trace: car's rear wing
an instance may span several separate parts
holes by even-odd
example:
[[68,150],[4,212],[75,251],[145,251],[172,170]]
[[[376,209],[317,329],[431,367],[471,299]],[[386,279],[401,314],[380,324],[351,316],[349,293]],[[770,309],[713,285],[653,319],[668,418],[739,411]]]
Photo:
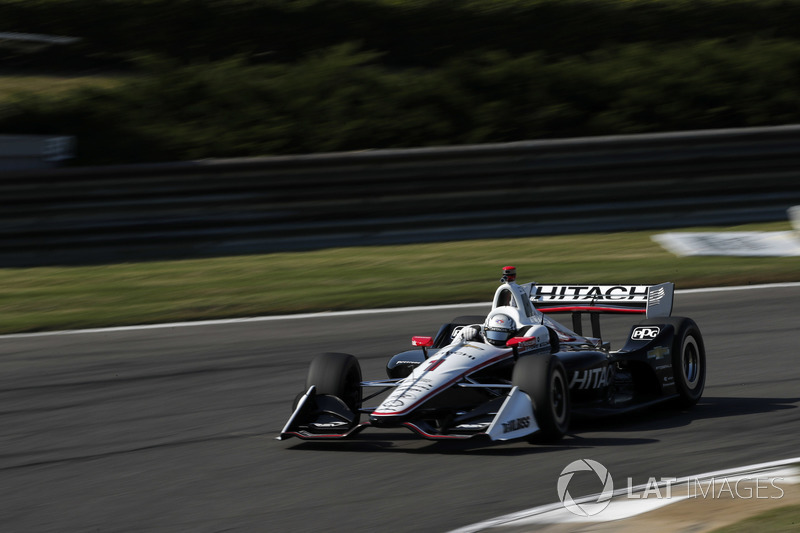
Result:
[[672,312],[674,293],[674,284],[670,282],[651,286],[643,285],[562,285],[530,284],[525,289],[536,309],[545,313],[563,312],[573,314],[573,324],[577,333],[581,334],[580,315],[587,312],[591,315],[593,329],[599,338],[599,314],[610,313],[624,313],[645,314],[647,318],[669,317]]

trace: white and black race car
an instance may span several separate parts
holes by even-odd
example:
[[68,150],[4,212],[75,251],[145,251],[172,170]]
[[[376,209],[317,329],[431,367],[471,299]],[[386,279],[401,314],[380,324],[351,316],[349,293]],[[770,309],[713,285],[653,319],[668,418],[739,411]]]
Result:
[[[619,413],[668,401],[680,407],[690,407],[700,399],[705,385],[706,357],[701,331],[691,318],[671,317],[674,285],[564,285],[516,284],[516,269],[506,266],[488,317],[459,317],[441,327],[435,337],[413,337],[412,343],[418,349],[397,354],[387,364],[388,379],[364,381],[357,358],[345,353],[323,353],[311,361],[305,391],[296,398],[292,414],[277,438],[338,439],[353,435],[368,427],[393,428],[402,426],[428,439],[466,439],[480,436],[495,441],[523,438],[536,442],[553,442],[566,434],[572,414],[595,416]],[[623,348],[614,351],[601,339],[599,315],[607,313],[646,314],[646,318],[632,326]],[[572,313],[572,330],[551,319],[550,313]],[[593,336],[582,335],[582,315],[589,314]],[[382,401],[370,407],[366,402],[383,395]]]

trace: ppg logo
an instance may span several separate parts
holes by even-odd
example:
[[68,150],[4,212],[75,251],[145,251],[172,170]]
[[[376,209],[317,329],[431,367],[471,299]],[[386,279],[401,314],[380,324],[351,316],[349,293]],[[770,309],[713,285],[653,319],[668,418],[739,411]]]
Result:
[[631,338],[635,340],[651,340],[656,338],[660,332],[660,328],[655,326],[648,326],[644,327],[635,327],[631,334]]

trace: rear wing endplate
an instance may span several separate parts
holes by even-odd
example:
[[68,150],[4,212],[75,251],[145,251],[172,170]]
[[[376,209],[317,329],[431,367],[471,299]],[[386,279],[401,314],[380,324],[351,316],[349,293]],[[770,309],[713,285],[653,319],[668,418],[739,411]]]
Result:
[[617,313],[645,314],[647,318],[665,318],[671,316],[674,296],[674,283],[668,282],[652,286],[644,285],[558,285],[530,284],[525,289],[530,294],[530,298],[536,309],[545,313],[553,313],[558,312],[573,313],[573,320],[582,313],[590,313],[593,318],[593,327],[598,314]]

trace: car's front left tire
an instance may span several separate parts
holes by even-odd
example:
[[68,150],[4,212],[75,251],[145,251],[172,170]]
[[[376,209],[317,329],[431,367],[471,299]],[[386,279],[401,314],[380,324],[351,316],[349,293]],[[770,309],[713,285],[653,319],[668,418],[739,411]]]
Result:
[[362,391],[361,387],[362,375],[359,362],[353,355],[342,353],[323,353],[316,356],[311,362],[306,382],[305,391],[314,385],[316,394],[336,396],[342,400],[352,412],[356,414],[356,423],[359,417],[359,408],[361,407]]

